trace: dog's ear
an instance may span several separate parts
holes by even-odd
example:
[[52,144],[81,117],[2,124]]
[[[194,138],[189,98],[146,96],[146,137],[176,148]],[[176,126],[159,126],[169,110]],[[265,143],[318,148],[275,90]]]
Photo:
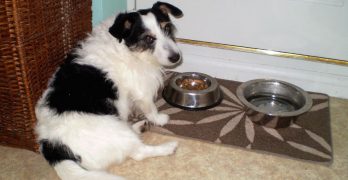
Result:
[[137,20],[139,16],[137,13],[120,13],[116,18],[113,25],[109,28],[109,33],[120,41],[121,43],[122,39],[123,39],[129,36],[131,32],[133,27]]
[[183,17],[183,12],[178,8],[168,3],[162,2],[158,2],[153,5],[152,9],[159,10],[160,10],[161,13],[168,16],[168,14],[170,14],[174,16],[175,18],[179,18]]

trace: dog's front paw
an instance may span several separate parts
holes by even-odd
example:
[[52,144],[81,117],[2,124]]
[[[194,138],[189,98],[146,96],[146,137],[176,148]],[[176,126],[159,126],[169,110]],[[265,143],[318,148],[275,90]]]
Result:
[[152,121],[155,125],[163,126],[163,125],[167,124],[169,120],[169,116],[166,114],[160,113],[156,115]]

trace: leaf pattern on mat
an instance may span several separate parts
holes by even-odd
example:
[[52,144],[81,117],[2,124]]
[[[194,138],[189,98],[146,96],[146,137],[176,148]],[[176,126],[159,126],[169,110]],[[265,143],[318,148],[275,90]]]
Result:
[[242,113],[238,115],[233,118],[227,122],[225,126],[221,129],[220,133],[220,137],[221,137],[232,131],[241,120],[244,115],[244,113]]
[[269,127],[262,126],[262,127],[265,131],[266,132],[276,138],[282,141],[284,141],[284,139],[278,132],[278,131],[272,128],[267,128]]
[[162,113],[170,115],[173,114],[183,111],[181,109],[177,108],[169,108],[167,109],[166,109],[160,112]]
[[252,121],[250,120],[248,116],[246,116],[245,121],[245,127],[246,135],[248,139],[251,142],[249,143],[253,143],[254,141],[255,134],[254,125]]
[[221,106],[217,106],[215,107],[214,107],[210,109],[207,110],[212,111],[236,111],[240,110],[240,109],[233,107],[227,107]]
[[221,143],[221,142],[220,138],[218,138],[213,142],[217,143]]
[[318,151],[318,150],[308,146],[296,143],[297,142],[287,141],[288,144],[297,149],[314,155],[324,158],[329,159],[331,159],[331,156],[322,152]]
[[167,123],[173,125],[188,125],[195,124],[193,122],[184,120],[171,120]]
[[224,101],[223,99],[221,103],[227,105],[232,106],[230,107],[234,107],[239,109],[242,107],[240,105],[226,100],[224,98]]
[[332,152],[331,146],[325,141],[325,139],[318,135],[308,130],[305,130],[305,131],[309,136],[323,147],[330,152]]
[[[244,110],[244,106],[239,100],[233,92],[232,92],[227,88],[221,85],[220,86],[221,90],[223,91],[224,95],[226,95],[233,101],[229,101],[225,99],[221,102],[227,105],[231,106],[231,110],[236,110],[233,112],[240,113],[239,115],[233,118],[221,129],[220,133],[220,137],[225,135],[232,131],[236,126],[242,119],[244,116],[244,121],[245,133],[247,138],[251,144],[250,145],[254,142],[255,135],[254,124],[246,114],[245,116]],[[233,108],[233,107],[237,107],[238,108]]]
[[204,118],[197,122],[195,123],[197,124],[201,124],[210,123],[224,119],[230,116],[232,116],[241,112],[226,112],[228,113],[223,113],[214,115]]
[[233,93],[227,88],[221,85],[220,84],[220,88],[223,92],[223,93],[233,100],[233,101],[237,103],[241,106],[243,106],[242,104],[235,94]]
[[327,100],[326,102],[325,102],[318,104],[317,104],[311,107],[313,108],[310,109],[311,113],[313,111],[318,111],[322,109],[328,108],[329,106],[329,104]]
[[302,128],[302,127],[294,123],[293,123],[288,127],[298,129]]
[[323,94],[310,94],[310,96],[312,99],[316,99],[323,100],[328,99],[328,96]]

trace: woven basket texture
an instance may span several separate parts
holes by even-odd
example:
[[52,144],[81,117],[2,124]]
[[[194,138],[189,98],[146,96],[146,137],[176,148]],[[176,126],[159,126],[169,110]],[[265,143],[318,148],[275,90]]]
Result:
[[0,144],[3,145],[28,149],[34,151],[38,151],[34,129],[36,122],[34,109],[37,101],[46,87],[48,80],[56,69],[63,61],[67,53],[76,46],[79,41],[86,37],[88,32],[92,30],[91,17],[91,0],[0,0],[0,97]]

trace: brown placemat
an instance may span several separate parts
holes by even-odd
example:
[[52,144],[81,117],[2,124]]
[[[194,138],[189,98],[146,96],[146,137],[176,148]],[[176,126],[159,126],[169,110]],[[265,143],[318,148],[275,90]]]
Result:
[[[160,112],[169,114],[171,120],[164,127],[151,126],[150,130],[154,132],[190,138],[226,145],[233,147],[237,146],[247,149],[285,156],[308,161],[323,163],[329,165],[332,161],[332,148],[330,124],[329,101],[329,97],[324,94],[310,92],[313,102],[313,106],[310,111],[300,116],[290,127],[277,129],[269,128],[255,124],[250,119],[245,112],[246,108],[235,95],[237,87],[242,83],[239,82],[217,79],[224,96],[221,104],[211,109],[200,111],[187,111],[172,106],[165,102],[160,92],[156,104]],[[168,80],[174,73],[168,73],[166,79]],[[136,118],[139,120],[144,118],[139,114]]]

